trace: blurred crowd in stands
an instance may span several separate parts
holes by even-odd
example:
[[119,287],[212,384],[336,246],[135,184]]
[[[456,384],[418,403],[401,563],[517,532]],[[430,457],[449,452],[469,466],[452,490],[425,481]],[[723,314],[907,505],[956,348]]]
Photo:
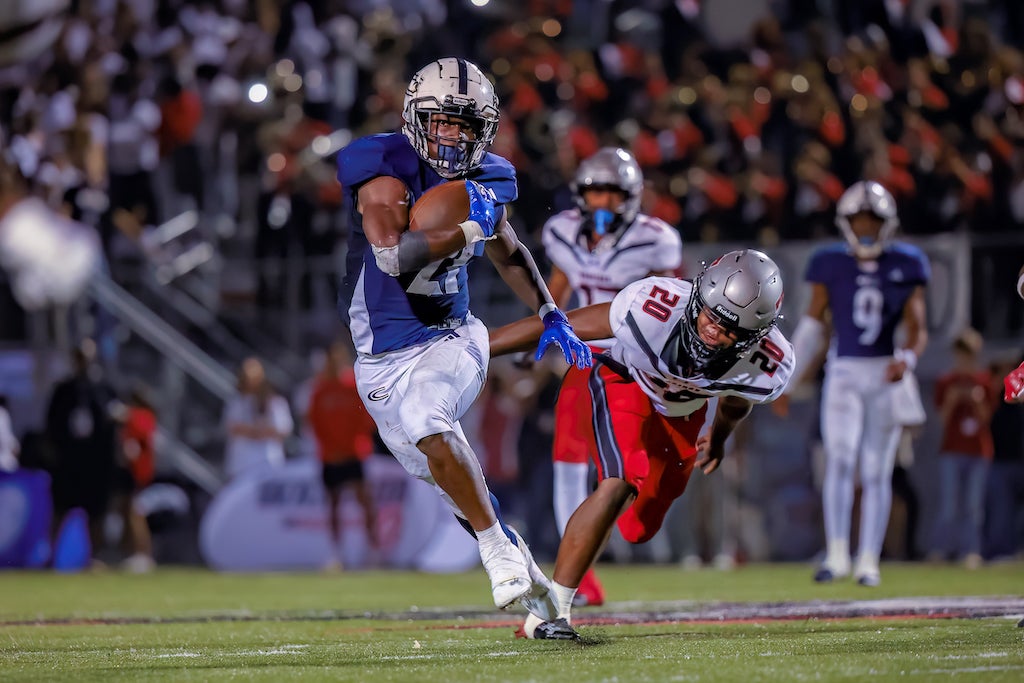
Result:
[[[914,236],[940,232],[1012,233],[1024,226],[1024,3],[1014,0],[508,0],[72,0],[65,25],[51,50],[32,60],[0,67],[0,146],[51,206],[100,231],[115,279],[122,261],[158,258],[152,229],[188,209],[199,211],[198,233],[223,251],[264,265],[294,254],[313,259],[330,257],[344,232],[332,154],[351,137],[399,129],[404,91],[411,72],[436,56],[463,55],[493,75],[503,108],[495,151],[517,167],[521,196],[513,208],[516,230],[534,242],[549,215],[572,204],[567,184],[580,161],[607,144],[633,151],[647,178],[642,210],[679,228],[685,242],[737,240],[769,247],[784,240],[834,237],[834,201],[856,179],[877,179],[897,197],[904,232]],[[478,404],[490,428],[479,436],[494,490],[506,487],[549,501],[540,467],[548,462],[555,375],[499,368]],[[225,414],[226,425],[247,399],[275,409],[277,427],[266,437],[270,461],[284,461],[283,442],[292,425],[283,399],[267,387],[261,373],[251,367],[239,377],[244,396]],[[259,304],[281,304],[280,271],[262,267],[253,295]],[[549,551],[557,540],[546,508],[526,504],[517,513],[548,529],[531,532]],[[994,457],[1021,470],[1019,438],[1010,458]],[[1004,411],[1001,429],[1010,433],[1020,414]],[[131,552],[149,557],[149,540],[142,537]],[[129,493],[153,474],[136,472]],[[1020,550],[1010,540],[998,553]]]
[[[109,249],[117,234],[135,237],[189,205],[201,209],[217,239],[249,234],[256,257],[277,257],[295,245],[306,255],[329,255],[335,246],[339,192],[331,170],[329,132],[356,135],[399,128],[404,90],[410,70],[432,58],[455,53],[478,62],[494,76],[504,110],[495,151],[512,159],[519,171],[522,196],[515,209],[525,233],[536,232],[551,211],[568,205],[566,183],[578,161],[606,144],[624,145],[635,153],[649,179],[644,210],[678,226],[686,240],[740,240],[770,245],[778,240],[832,235],[832,206],[844,187],[859,178],[877,179],[898,197],[905,231],[912,234],[951,230],[1008,231],[1024,224],[1024,9],[1013,0],[911,2],[907,0],[766,0],[741,3],[688,0],[477,2],[344,2],[337,0],[77,0],[54,48],[41,58],[0,71],[0,126],[5,144],[48,201],[100,229]],[[263,291],[273,297],[273,282],[263,282]]]

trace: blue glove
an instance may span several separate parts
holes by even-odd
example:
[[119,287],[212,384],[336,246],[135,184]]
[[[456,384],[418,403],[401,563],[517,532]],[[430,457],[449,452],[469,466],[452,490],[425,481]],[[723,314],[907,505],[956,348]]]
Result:
[[576,335],[563,312],[557,309],[550,311],[543,317],[544,331],[539,340],[535,360],[540,361],[547,347],[554,344],[560,348],[567,363],[576,365],[580,370],[592,366],[592,354],[589,346],[580,340]]
[[467,221],[475,221],[480,227],[486,240],[493,237],[495,229],[496,213],[496,198],[492,190],[475,181],[465,180],[466,189],[470,202],[470,207]]

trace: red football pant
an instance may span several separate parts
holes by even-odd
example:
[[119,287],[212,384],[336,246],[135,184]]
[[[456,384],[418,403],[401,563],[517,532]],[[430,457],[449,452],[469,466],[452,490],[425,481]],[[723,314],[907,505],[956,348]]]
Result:
[[597,466],[599,480],[613,477],[623,479],[637,489],[637,498],[618,520],[617,524],[624,538],[631,543],[642,543],[651,539],[660,528],[671,503],[684,492],[696,459],[696,441],[705,420],[707,405],[687,417],[668,418],[658,413],[636,383],[625,379],[604,365],[598,363],[591,369],[582,371],[571,367],[563,384],[563,393],[567,383],[573,390],[586,379],[587,393],[573,401],[563,401],[564,393],[559,399],[563,411],[573,410],[574,423],[572,434],[585,443],[587,454]]

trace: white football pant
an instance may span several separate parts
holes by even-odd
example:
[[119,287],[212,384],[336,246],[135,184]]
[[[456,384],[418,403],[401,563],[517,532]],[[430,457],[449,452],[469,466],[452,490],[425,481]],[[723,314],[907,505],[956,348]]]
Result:
[[[862,488],[860,530],[858,548],[859,556],[877,561],[881,552],[891,506],[891,479],[898,442],[902,427],[894,418],[893,401],[897,384],[886,382],[885,375],[890,357],[873,358],[833,358],[829,360],[823,389],[822,432],[826,456],[826,469],[823,487],[823,507],[826,539],[830,548],[841,547],[849,541],[855,479],[858,471]],[[830,557],[825,561],[834,563],[843,559]]]

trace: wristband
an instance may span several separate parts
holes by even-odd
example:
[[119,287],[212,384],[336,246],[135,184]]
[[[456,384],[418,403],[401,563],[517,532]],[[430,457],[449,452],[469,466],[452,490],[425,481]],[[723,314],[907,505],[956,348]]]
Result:
[[479,241],[485,241],[487,238],[483,229],[477,221],[473,220],[468,220],[458,224],[465,236],[467,246],[471,245]]
[[911,371],[915,370],[917,364],[918,358],[917,354],[910,348],[899,348],[893,354],[895,359],[904,363],[907,369]]
[[538,315],[543,321],[547,314],[558,309],[556,305],[552,303],[545,303],[539,308]]

